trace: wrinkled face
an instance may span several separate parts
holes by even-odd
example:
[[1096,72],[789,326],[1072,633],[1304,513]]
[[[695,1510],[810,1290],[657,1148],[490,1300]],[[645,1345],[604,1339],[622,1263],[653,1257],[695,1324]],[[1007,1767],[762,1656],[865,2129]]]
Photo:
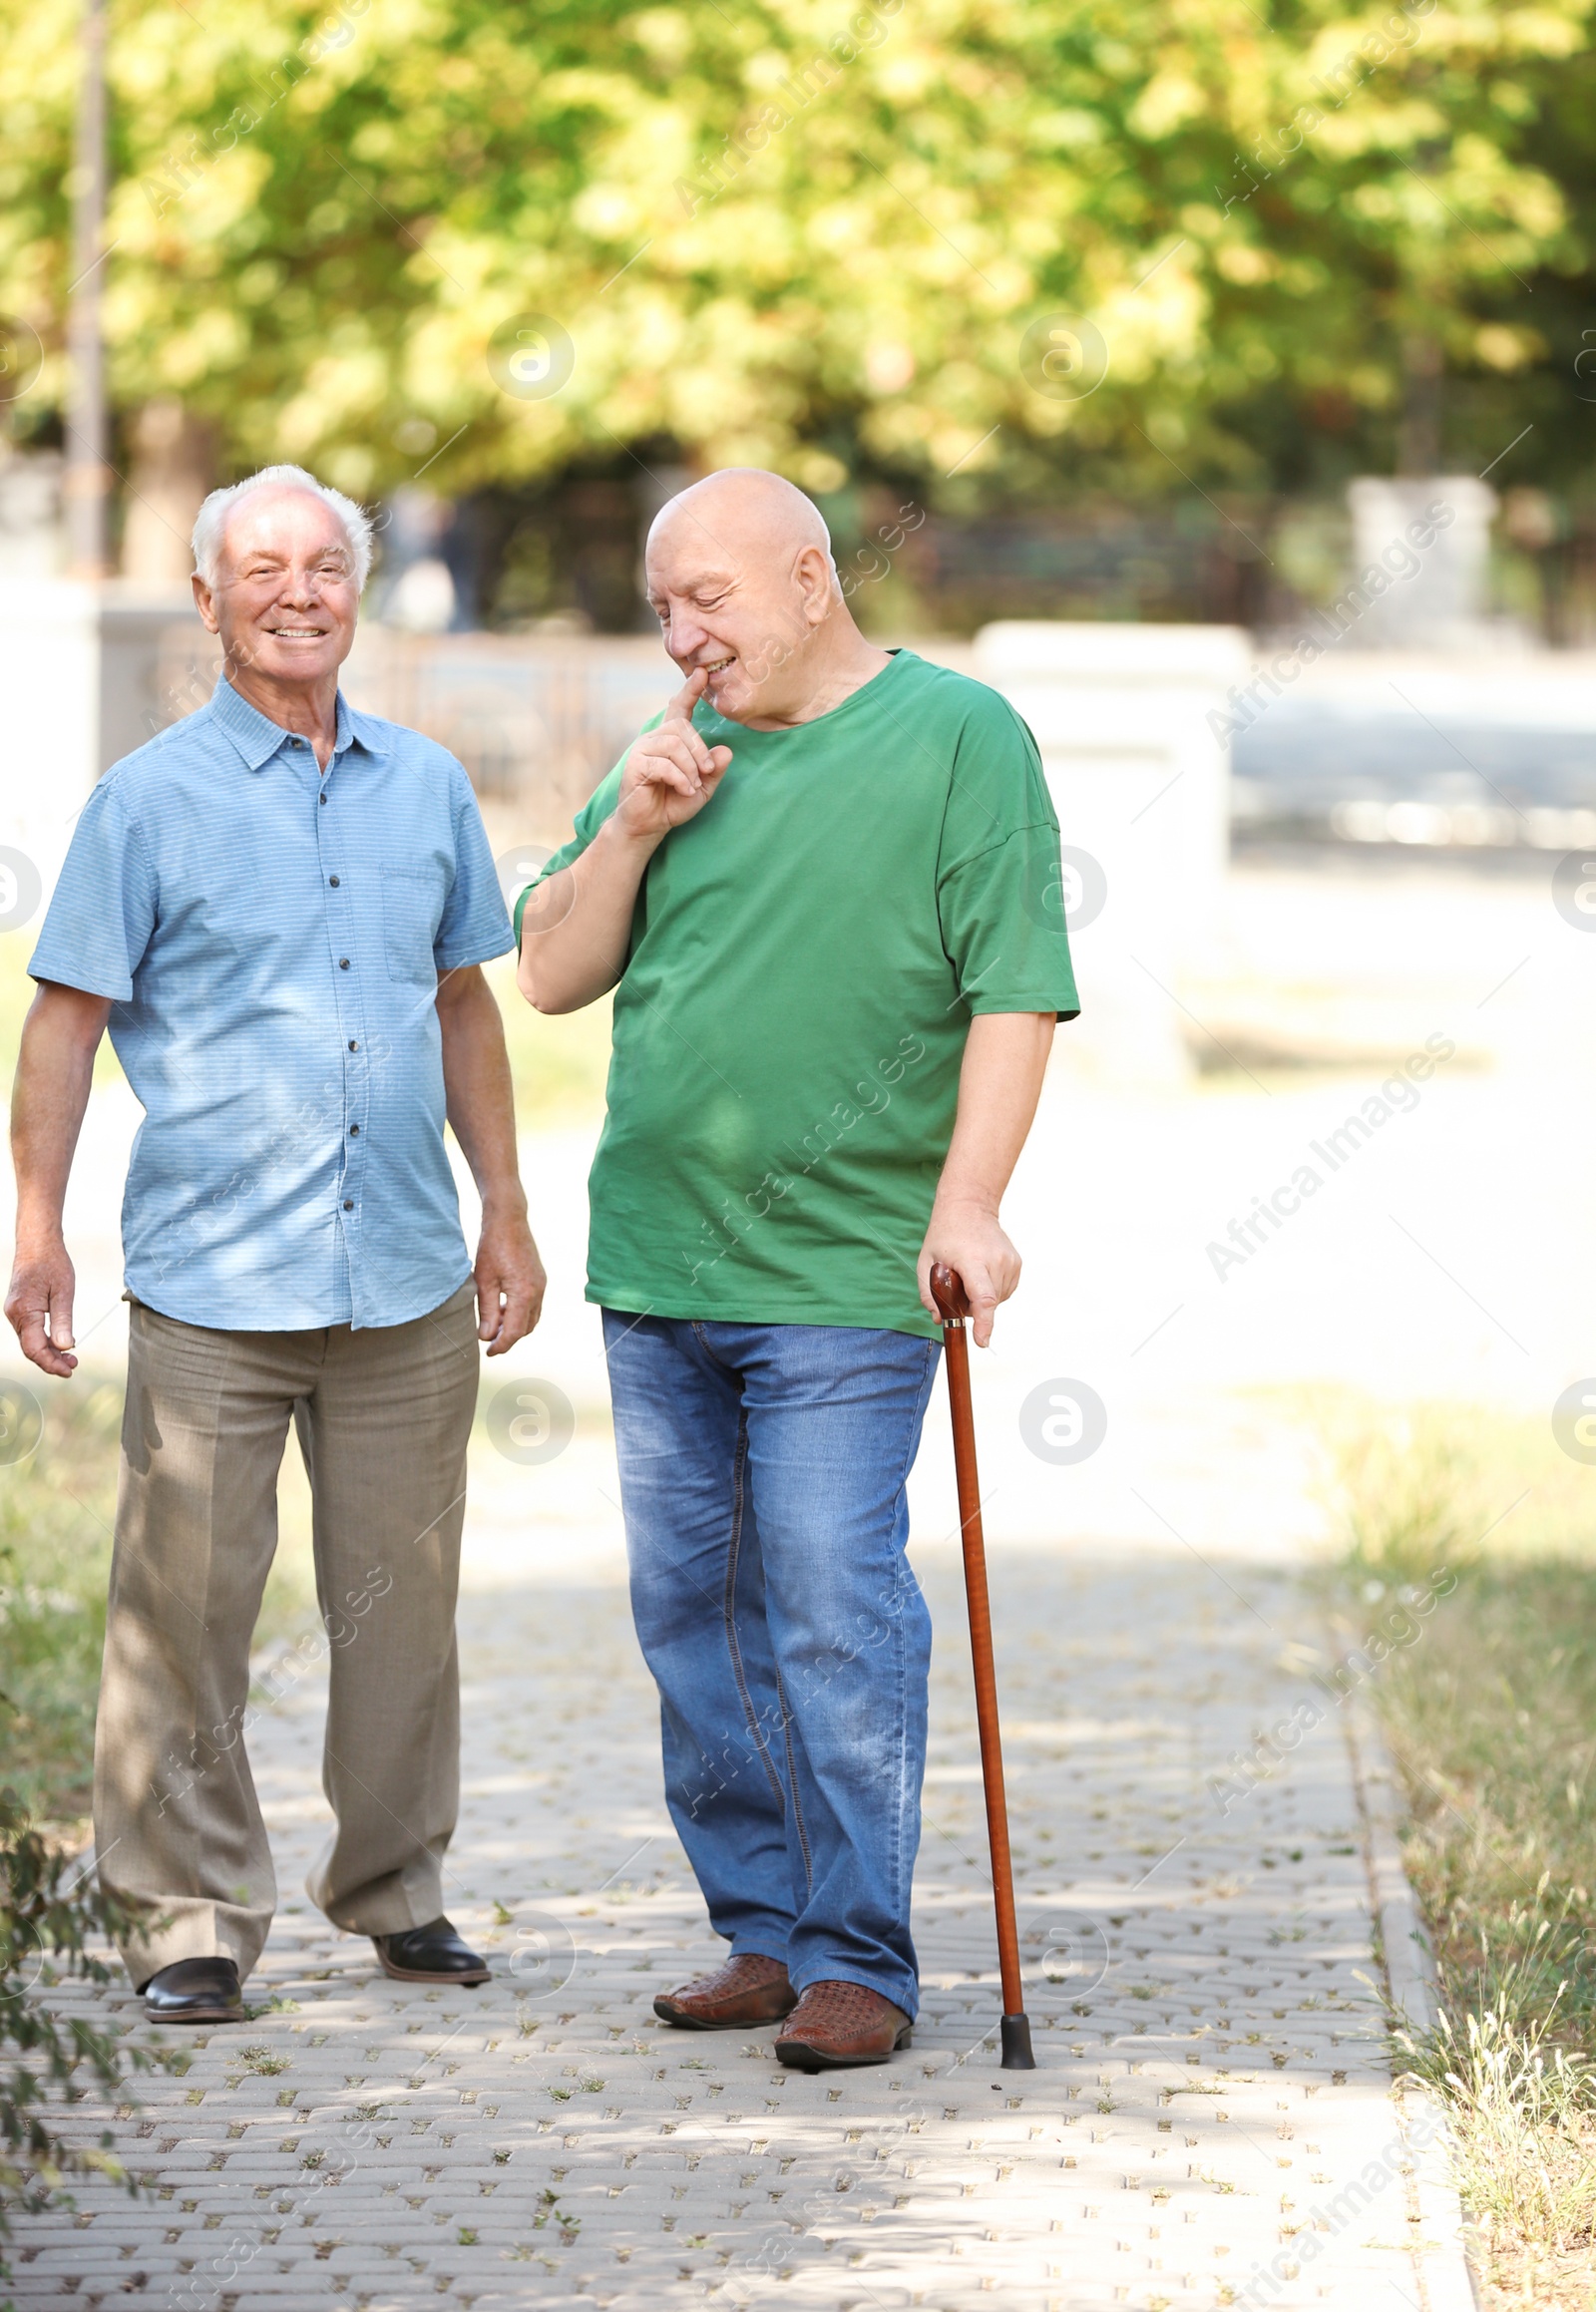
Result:
[[825,556],[815,547],[761,544],[717,507],[702,517],[685,507],[659,523],[649,541],[646,560],[648,599],[659,618],[664,646],[683,673],[706,669],[708,701],[728,719],[750,722],[780,711],[801,686],[797,655],[829,608],[829,570]]
[[253,670],[274,679],[313,684],[335,674],[352,645],[358,607],[353,559],[341,522],[323,501],[301,490],[261,490],[242,501],[226,524],[213,584],[195,578],[196,598],[205,624],[221,637],[229,666]]

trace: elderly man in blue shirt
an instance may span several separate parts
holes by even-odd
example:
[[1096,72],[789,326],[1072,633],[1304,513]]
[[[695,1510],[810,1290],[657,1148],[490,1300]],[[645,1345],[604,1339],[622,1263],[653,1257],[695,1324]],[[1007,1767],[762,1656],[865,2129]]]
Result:
[[[478,1387],[478,1343],[499,1356],[537,1323],[545,1284],[518,1175],[512,1091],[501,1021],[480,965],[514,944],[478,810],[460,763],[424,736],[350,710],[337,687],[371,554],[362,510],[299,469],[274,467],[206,500],[194,533],[198,608],[223,646],[223,671],[209,704],[111,768],[84,808],[29,970],[40,985],[23,1033],[13,1108],[18,1248],[5,1312],[33,1363],[62,1379],[74,1372],[74,1274],[62,1231],[63,1198],[104,1030],[144,1108],[122,1210],[131,1342],[122,1473],[97,1743],[94,1826],[101,1882],[135,1918],[122,1954],[154,2020],[230,2021],[274,1913],[274,1871],[244,1748],[250,1638],[276,1539],[276,1478],[292,1417],[311,1481],[318,1595],[331,1645],[323,1783],[336,1821],[307,1889],[335,1925],[372,1939],[388,1974],[421,1982],[480,1983],[488,1972],[443,1914],[443,1866],[458,1804],[458,1682],[454,1622],[467,1443]],[[448,1118],[482,1193],[481,1243],[469,1260],[443,1136]]]

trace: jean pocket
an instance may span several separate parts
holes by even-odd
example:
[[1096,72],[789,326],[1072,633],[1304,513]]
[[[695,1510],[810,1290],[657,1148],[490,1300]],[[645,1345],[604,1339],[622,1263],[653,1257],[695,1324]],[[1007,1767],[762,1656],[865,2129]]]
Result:
[[434,944],[444,896],[439,878],[424,868],[384,867],[381,878],[385,958],[388,975],[393,980],[430,985],[436,982]]

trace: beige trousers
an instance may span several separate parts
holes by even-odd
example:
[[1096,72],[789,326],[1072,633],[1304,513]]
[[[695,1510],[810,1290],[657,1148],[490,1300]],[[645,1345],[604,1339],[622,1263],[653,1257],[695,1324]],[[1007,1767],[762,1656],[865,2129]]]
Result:
[[423,1925],[443,1912],[442,1862],[458,1813],[459,1705],[454,1625],[467,1450],[480,1366],[470,1283],[430,1315],[398,1327],[249,1333],[199,1328],[133,1305],[118,1516],[96,1745],[95,1832],[100,1883],[150,1922],[122,1951],[135,1985],[182,1957],[226,1954],[247,1974],[263,1948],[277,1896],[270,1852],[244,1745],[248,1727],[290,1687],[291,1675],[251,1701],[247,1659],[277,1535],[276,1481],[292,1416],[310,1477],[320,1626],[291,1656],[302,1672],[324,1651],[331,1667],[322,1781],[336,1824],[305,1885],[333,1923],[366,1936]]

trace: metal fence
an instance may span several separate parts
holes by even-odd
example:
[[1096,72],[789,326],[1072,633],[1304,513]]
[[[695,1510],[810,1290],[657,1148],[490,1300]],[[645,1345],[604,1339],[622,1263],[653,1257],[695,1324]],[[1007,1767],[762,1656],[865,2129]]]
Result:
[[[469,633],[420,636],[363,626],[345,672],[344,690],[355,707],[426,732],[460,757],[484,803],[513,818],[527,840],[561,842],[574,814],[646,719],[667,701],[679,678],[652,637],[503,636]],[[197,624],[185,622],[163,632],[151,727],[159,727],[193,711],[210,693],[220,661],[216,645]]]

